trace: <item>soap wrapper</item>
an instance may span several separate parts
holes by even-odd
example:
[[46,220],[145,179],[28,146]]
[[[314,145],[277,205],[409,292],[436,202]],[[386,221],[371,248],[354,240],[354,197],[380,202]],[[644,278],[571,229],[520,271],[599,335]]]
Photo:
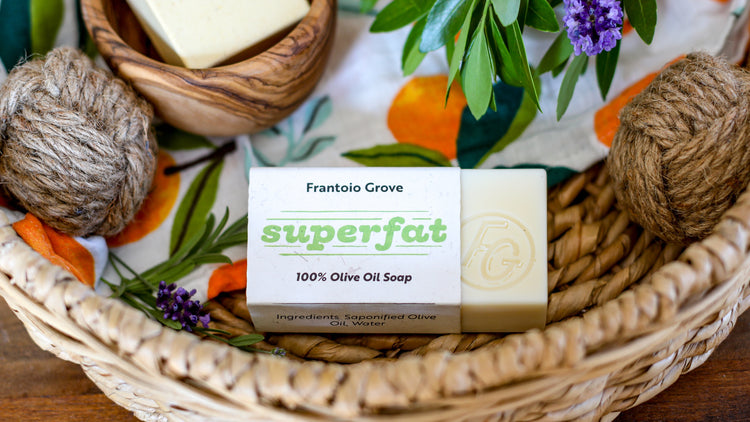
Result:
[[461,272],[460,251],[460,170],[456,168],[252,168],[249,175],[248,276],[247,298],[254,325],[260,331],[286,332],[395,333],[460,333]]

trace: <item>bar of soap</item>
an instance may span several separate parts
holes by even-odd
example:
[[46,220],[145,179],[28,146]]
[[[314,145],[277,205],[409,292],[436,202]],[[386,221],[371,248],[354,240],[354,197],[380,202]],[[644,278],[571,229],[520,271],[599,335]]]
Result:
[[534,328],[544,328],[547,308],[546,176],[544,170],[485,170],[461,170],[462,205],[461,216],[461,326],[463,332],[519,332]]
[[546,172],[538,169],[508,170],[463,170],[456,168],[254,168],[249,172],[247,299],[256,330],[274,332],[396,333],[517,332],[545,326],[547,305]]
[[308,13],[310,5],[306,0],[126,0],[164,61],[170,64],[192,68],[205,68],[219,64],[270,38],[299,21]]

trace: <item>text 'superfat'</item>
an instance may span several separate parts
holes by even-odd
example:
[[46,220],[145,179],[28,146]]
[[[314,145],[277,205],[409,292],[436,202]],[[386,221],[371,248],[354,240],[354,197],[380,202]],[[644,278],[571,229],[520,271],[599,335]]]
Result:
[[348,224],[337,227],[329,224],[295,225],[291,224],[283,225],[271,224],[264,227],[260,240],[269,245],[283,240],[289,245],[297,243],[306,245],[307,251],[321,251],[325,249],[325,245],[335,240],[345,244],[351,244],[358,241],[362,244],[367,244],[371,242],[379,242],[374,245],[375,250],[381,252],[389,250],[393,246],[398,232],[401,240],[408,244],[443,243],[447,238],[447,227],[441,218],[435,218],[431,223],[421,222],[417,224],[406,224],[406,218],[399,216],[393,216],[385,225],[367,224],[356,225]]

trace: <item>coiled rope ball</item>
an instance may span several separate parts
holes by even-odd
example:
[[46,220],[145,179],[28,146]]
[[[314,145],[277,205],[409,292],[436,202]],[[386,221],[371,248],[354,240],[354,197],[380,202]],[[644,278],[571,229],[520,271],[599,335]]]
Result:
[[44,59],[35,59],[13,68],[0,90],[0,184],[28,211],[50,226],[62,232],[78,236],[97,235],[110,236],[122,230],[139,209],[151,186],[156,166],[157,146],[151,127],[153,112],[149,104],[135,93],[133,89],[109,72],[96,67],[90,58],[77,49],[62,47],[51,51]]
[[750,73],[721,59],[702,53],[693,53],[664,69],[643,92],[633,98],[620,114],[621,122],[607,159],[618,202],[637,223],[668,242],[686,244],[707,237],[726,210],[732,205],[750,181]]

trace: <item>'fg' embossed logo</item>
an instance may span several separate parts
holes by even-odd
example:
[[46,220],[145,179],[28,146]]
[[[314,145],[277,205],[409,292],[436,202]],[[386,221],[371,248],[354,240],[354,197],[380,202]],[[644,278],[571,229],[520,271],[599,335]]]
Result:
[[490,212],[473,216],[462,221],[462,281],[477,288],[492,290],[505,288],[519,281],[529,272],[534,262],[534,244],[529,232],[523,223],[515,219],[496,212]]

